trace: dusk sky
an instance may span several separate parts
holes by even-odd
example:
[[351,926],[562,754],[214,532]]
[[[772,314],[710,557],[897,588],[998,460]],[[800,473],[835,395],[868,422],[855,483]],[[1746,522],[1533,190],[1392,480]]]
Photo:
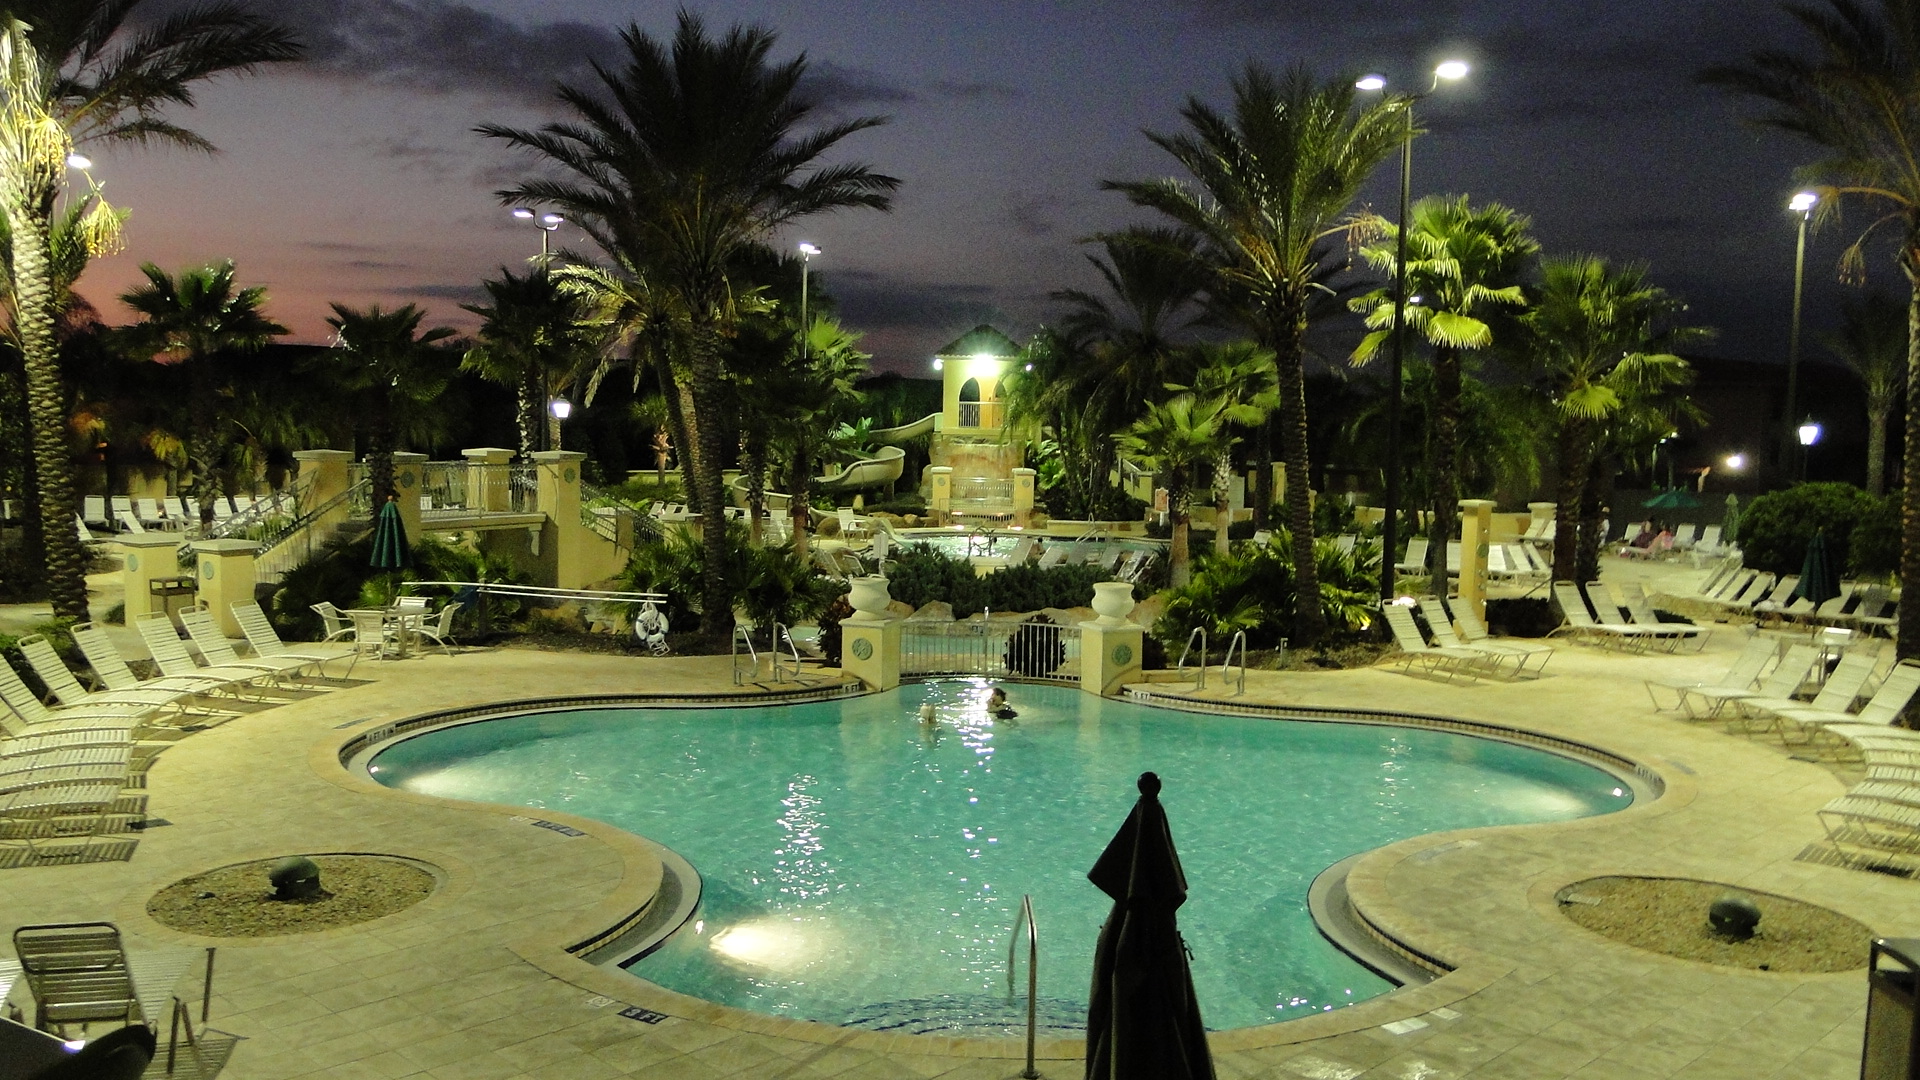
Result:
[[[1710,352],[1766,360],[1783,355],[1794,227],[1784,205],[1809,148],[1742,123],[1754,107],[1692,80],[1699,69],[1771,45],[1800,49],[1801,35],[1773,3],[1625,0],[1607,4],[1371,0],[1339,5],[1219,1],[810,3],[707,2],[694,8],[716,30],[743,20],[776,30],[780,58],[805,50],[814,66],[814,92],[836,115],[888,114],[890,125],[847,140],[844,155],[903,178],[895,210],[822,217],[781,242],[809,239],[826,249],[813,268],[882,367],[924,374],[932,350],[980,320],[1023,338],[1055,311],[1049,291],[1094,285],[1079,238],[1141,218],[1098,182],[1170,174],[1170,162],[1140,132],[1178,130],[1177,110],[1189,95],[1224,104],[1228,78],[1250,58],[1276,68],[1303,62],[1319,73],[1378,71],[1407,87],[1445,57],[1469,59],[1474,73],[1421,105],[1414,193],[1465,193],[1529,212],[1548,252],[1587,250],[1651,263],[1655,280],[1689,299],[1699,320],[1724,331]],[[115,300],[149,259],[169,269],[231,256],[244,282],[267,285],[272,313],[305,341],[325,340],[328,302],[425,305],[435,320],[469,328],[474,320],[458,309],[497,268],[539,251],[538,231],[509,217],[491,192],[527,172],[525,161],[470,131],[479,122],[533,125],[551,117],[554,81],[585,79],[587,59],[614,55],[616,28],[632,20],[655,34],[671,33],[675,5],[604,0],[257,0],[260,11],[291,23],[310,45],[311,62],[211,86],[181,119],[225,151],[214,160],[178,151],[90,148],[110,200],[132,209],[125,252],[95,265],[80,287],[115,322],[128,317]],[[1832,268],[1858,213],[1816,237],[1809,254],[1809,322],[1828,322],[1840,292]],[[1368,198],[1391,215],[1395,169],[1381,169]],[[1884,259],[1870,266],[1874,285],[1897,291],[1897,274]]]

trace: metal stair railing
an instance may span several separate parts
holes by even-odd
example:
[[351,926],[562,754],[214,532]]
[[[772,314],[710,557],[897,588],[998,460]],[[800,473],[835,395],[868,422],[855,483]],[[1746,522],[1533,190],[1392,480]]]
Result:
[[777,684],[788,680],[783,674],[783,659],[780,646],[784,643],[792,659],[791,673],[793,681],[800,681],[802,661],[788,627],[784,624],[775,621],[770,634],[770,651],[773,682]]
[[583,481],[581,485],[581,510],[583,523],[603,538],[618,545],[618,525],[609,516],[595,513],[597,509],[613,509],[615,517],[624,515],[632,519],[634,540],[657,540],[662,536],[659,522],[651,513],[622,497],[597,486]]
[[1199,638],[1200,654],[1197,679],[1195,687],[1196,691],[1206,687],[1206,678],[1208,643],[1208,635],[1203,627],[1194,627],[1190,632],[1186,645],[1176,666],[1176,671],[1183,675],[1186,669],[1188,658],[1192,651],[1195,638]]
[[1247,644],[1246,632],[1242,630],[1235,633],[1223,657],[1221,676],[1223,683],[1230,677],[1229,670],[1236,646],[1239,650],[1240,658],[1239,675],[1234,695],[1244,695],[1246,672]]
[[751,679],[757,679],[759,675],[759,657],[751,639],[751,634],[748,628],[737,623],[734,627],[732,646],[732,676],[735,687],[745,685],[749,678],[744,678],[741,666],[740,647],[744,642],[750,662]]
[[1027,964],[1027,1028],[1025,1069],[1018,1075],[1025,1080],[1038,1080],[1041,1074],[1035,1069],[1035,1054],[1037,1019],[1037,931],[1030,894],[1023,896],[1020,915],[1016,918],[1009,944],[1009,957],[1007,975],[1009,1000],[1014,996],[1018,943],[1023,925],[1029,945]]
[[364,502],[370,497],[371,480],[363,478],[338,494],[262,536],[254,558],[257,581],[276,581],[287,570],[305,561],[316,547],[313,525],[343,505],[350,505],[357,500]]

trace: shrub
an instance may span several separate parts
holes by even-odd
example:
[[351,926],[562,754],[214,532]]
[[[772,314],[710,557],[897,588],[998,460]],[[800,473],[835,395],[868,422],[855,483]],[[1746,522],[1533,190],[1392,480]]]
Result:
[[[482,581],[523,582],[528,579],[503,559],[487,556],[471,548],[424,536],[410,548],[412,566],[398,572],[371,568],[372,542],[370,535],[331,541],[305,562],[287,572],[264,606],[278,633],[292,640],[313,640],[322,636],[320,619],[310,606],[325,600],[341,608],[387,605],[401,591],[399,585],[409,581]],[[521,608],[518,601],[494,598],[488,601],[495,614],[512,614]],[[475,614],[469,598],[461,597],[464,607],[457,617],[462,625],[472,627]]]
[[[1166,593],[1166,607],[1151,631],[1170,650],[1181,648],[1194,627],[1205,628],[1210,638],[1222,639],[1244,629],[1252,648],[1276,648],[1289,632],[1294,612],[1294,587],[1291,542],[1281,530],[1269,546],[1245,546],[1224,557],[1203,554],[1197,561],[1191,583]],[[1334,638],[1355,633],[1369,625],[1376,592],[1377,544],[1361,543],[1353,553],[1341,553],[1331,539],[1319,539],[1315,544],[1323,611]]]
[[[784,547],[753,548],[746,525],[733,521],[726,532],[727,586],[732,605],[762,626],[776,621],[790,625],[821,613],[845,588],[813,570]],[[638,591],[659,591],[671,597],[666,609],[672,631],[693,631],[699,623],[706,555],[703,541],[691,532],[672,530],[659,540],[638,544],[622,577],[624,587]]]
[[901,552],[888,572],[891,598],[917,608],[933,601],[949,603],[956,618],[964,618],[985,610],[1019,612],[1086,606],[1092,598],[1094,583],[1111,579],[1111,573],[1099,567],[1082,564],[1042,568],[1033,563],[1011,566],[981,578],[967,559],[950,555],[926,545],[911,545]]
[[1848,561],[1845,565],[1851,575],[1863,577],[1885,577],[1898,571],[1901,546],[1901,495],[1893,494],[1873,500],[1872,504],[1859,519],[1848,538]]
[[1747,567],[1778,574],[1799,573],[1804,563],[1806,549],[1816,531],[1825,530],[1828,553],[1836,567],[1848,567],[1855,527],[1875,510],[1875,500],[1860,489],[1846,483],[1804,483],[1788,489],[1758,496],[1740,518],[1739,541]]

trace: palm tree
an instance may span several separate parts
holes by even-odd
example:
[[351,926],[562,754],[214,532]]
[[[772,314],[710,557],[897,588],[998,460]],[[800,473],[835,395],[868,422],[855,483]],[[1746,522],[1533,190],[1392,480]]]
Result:
[[[221,74],[254,72],[261,64],[297,59],[300,47],[286,32],[235,3],[215,3],[181,9],[166,18],[136,21],[142,0],[21,0],[10,5],[0,25],[0,207],[12,240],[13,330],[23,358],[50,597],[55,616],[86,619],[85,554],[72,527],[75,489],[67,448],[66,394],[58,359],[59,298],[55,287],[50,238],[59,198],[67,183],[67,160],[75,145],[86,142],[162,142],[211,152],[208,140],[165,119],[168,105],[192,106],[194,84]],[[89,229],[91,249],[104,250],[119,219],[101,203]]]
[[484,319],[475,342],[462,360],[462,367],[492,382],[516,389],[516,416],[521,456],[526,459],[535,451],[543,425],[547,426],[550,443],[558,449],[551,427],[558,422],[547,415],[547,402],[572,388],[601,336],[585,319],[579,297],[561,288],[543,267],[518,277],[503,267],[500,278],[483,282],[492,302],[487,305],[461,305]]
[[[1287,467],[1287,507],[1294,557],[1297,596],[1292,641],[1301,648],[1317,643],[1327,628],[1319,599],[1311,510],[1304,383],[1305,334],[1311,289],[1322,264],[1323,242],[1347,228],[1346,216],[1363,183],[1406,136],[1404,113],[1410,99],[1392,95],[1358,108],[1351,78],[1319,83],[1302,67],[1278,77],[1251,63],[1232,83],[1234,106],[1230,117],[1193,98],[1181,111],[1191,131],[1178,135],[1148,135],[1192,176],[1192,184],[1176,179],[1105,183],[1141,206],[1157,210],[1200,237],[1200,256],[1217,269],[1217,292],[1233,297],[1254,339],[1277,355],[1282,459]],[[1256,459],[1256,506],[1267,500],[1270,469]]]
[[1216,502],[1215,554],[1225,555],[1230,552],[1231,486],[1233,475],[1233,448],[1239,440],[1231,435],[1231,428],[1256,428],[1264,424],[1277,404],[1276,371],[1273,354],[1253,343],[1243,341],[1202,349],[1203,364],[1195,376],[1191,392],[1215,404],[1223,434],[1214,463],[1213,491]]
[[[1843,256],[1843,269],[1855,273],[1862,267],[1867,240],[1882,223],[1896,228],[1895,259],[1909,285],[1909,327],[1920,322],[1920,111],[1914,107],[1914,86],[1920,82],[1920,0],[1827,0],[1826,5],[1788,4],[1785,9],[1811,36],[1815,54],[1809,58],[1777,50],[1758,51],[1743,65],[1714,67],[1701,78],[1759,99],[1770,106],[1759,122],[1804,138],[1822,149],[1825,157],[1800,171],[1821,196],[1820,216],[1831,219],[1846,201],[1867,204],[1870,224]],[[1905,419],[1900,576],[1903,589],[1920,590],[1920,408],[1909,394]],[[1902,658],[1920,657],[1920,605],[1903,605],[1899,614],[1898,651]],[[1920,383],[1920,334],[1908,335],[1907,383]]]
[[233,365],[289,331],[264,315],[265,288],[258,286],[235,290],[235,264],[228,262],[184,270],[176,278],[150,262],[140,267],[148,283],[120,296],[121,301],[140,316],[140,321],[122,331],[122,345],[136,356],[180,365],[186,374],[189,426],[187,443],[189,463],[194,475],[202,530],[210,530],[214,520],[214,501],[221,493],[221,477],[231,437],[227,429],[232,420],[233,383],[245,378]]
[[1168,495],[1171,530],[1169,556],[1170,584],[1178,588],[1190,581],[1189,514],[1193,470],[1216,460],[1230,436],[1225,431],[1218,400],[1203,400],[1188,392],[1150,406],[1145,415],[1120,438],[1121,449],[1150,463]]
[[749,400],[757,405],[771,442],[785,453],[792,541],[796,555],[803,558],[807,555],[811,481],[817,453],[835,414],[850,401],[857,401],[856,380],[867,373],[870,355],[856,349],[861,334],[847,330],[831,315],[811,313],[808,346],[803,358],[795,349],[785,365],[766,371],[749,387]]
[[[594,87],[561,86],[558,97],[575,117],[534,131],[486,125],[479,132],[535,154],[559,169],[560,177],[530,180],[499,193],[504,202],[549,204],[564,210],[604,251],[644,269],[656,287],[671,293],[686,345],[686,385],[699,425],[691,451],[702,514],[714,521],[724,501],[721,470],[725,454],[723,341],[741,314],[733,274],[743,249],[763,243],[772,231],[814,214],[853,207],[887,209],[898,180],[857,164],[822,165],[820,159],[850,135],[883,123],[878,117],[816,124],[813,105],[800,96],[805,56],[775,65],[768,60],[776,37],[763,29],[736,26],[718,39],[710,38],[700,18],[682,9],[672,42],[658,42],[634,24],[622,31],[625,65],[616,71],[596,63]],[[709,527],[704,534],[703,631],[711,638],[727,633],[731,604],[727,594],[725,530]]]
[[1860,377],[1865,391],[1868,426],[1866,489],[1876,497],[1884,492],[1886,446],[1890,417],[1906,386],[1909,324],[1907,307],[1882,293],[1872,292],[1859,299],[1843,301],[1841,330],[1825,336],[1827,347]]
[[428,411],[450,382],[460,354],[440,344],[457,333],[446,326],[419,331],[425,313],[412,303],[388,312],[376,305],[358,310],[335,303],[327,322],[337,333],[336,347],[323,358],[327,373],[344,396],[351,400],[366,434],[365,453],[372,490],[372,506],[379,509],[395,492],[393,458],[398,431],[405,420],[401,412]]
[[[1409,211],[1406,320],[1409,329],[1423,336],[1432,349],[1434,395],[1428,464],[1431,486],[1433,581],[1444,581],[1447,543],[1454,535],[1460,490],[1458,460],[1463,400],[1463,354],[1484,350],[1495,342],[1493,313],[1525,307],[1520,278],[1540,246],[1527,235],[1530,219],[1497,202],[1474,209],[1466,197],[1429,196],[1416,202]],[[1349,307],[1366,315],[1367,333],[1351,355],[1355,363],[1367,363],[1393,336],[1395,290],[1384,286],[1352,300]],[[1380,240],[1362,249],[1371,266],[1392,278],[1397,274],[1397,225],[1373,217],[1366,222]]]
[[1579,562],[1582,510],[1596,446],[1606,434],[1606,424],[1633,404],[1685,382],[1691,375],[1687,363],[1673,351],[1682,344],[1707,337],[1705,329],[1673,325],[1685,304],[1647,281],[1642,265],[1613,266],[1597,255],[1551,257],[1543,262],[1540,291],[1524,319],[1531,351],[1558,416],[1557,460],[1559,483],[1553,570],[1556,579],[1575,580]]

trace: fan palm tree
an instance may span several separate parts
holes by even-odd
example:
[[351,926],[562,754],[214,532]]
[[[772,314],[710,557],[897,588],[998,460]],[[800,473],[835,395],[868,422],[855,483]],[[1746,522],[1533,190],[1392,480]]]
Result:
[[787,365],[767,373],[752,386],[752,399],[759,403],[773,443],[785,452],[792,541],[796,556],[806,557],[813,468],[819,448],[834,414],[850,401],[857,401],[856,380],[867,373],[870,356],[856,348],[861,335],[846,329],[830,315],[812,315],[805,357],[793,356]]
[[1155,405],[1119,439],[1122,450],[1148,462],[1167,493],[1171,527],[1169,558],[1170,583],[1176,588],[1188,584],[1191,578],[1189,543],[1190,505],[1194,469],[1215,462],[1228,438],[1218,400],[1204,400],[1187,392]]
[[[1421,335],[1431,347],[1434,397],[1427,465],[1431,481],[1433,581],[1444,580],[1447,543],[1454,535],[1460,489],[1458,461],[1463,400],[1463,356],[1495,344],[1494,313],[1524,308],[1526,301],[1519,280],[1540,247],[1527,233],[1531,219],[1499,203],[1473,208],[1466,197],[1429,196],[1416,202],[1409,211],[1406,321],[1410,330]],[[1395,290],[1384,286],[1349,301],[1351,309],[1364,314],[1368,331],[1351,355],[1355,364],[1373,359],[1394,334]],[[1397,276],[1397,225],[1372,217],[1362,224],[1379,238],[1361,250],[1368,263],[1391,278]]]
[[[142,0],[15,0],[0,15],[0,207],[12,239],[13,331],[23,358],[50,597],[56,616],[86,619],[85,555],[71,526],[76,494],[67,447],[66,395],[59,364],[56,326],[60,316],[50,239],[59,198],[67,183],[67,160],[76,144],[87,142],[163,142],[210,152],[210,142],[165,118],[169,105],[192,106],[194,84],[221,74],[252,72],[263,64],[297,59],[300,47],[286,32],[235,3],[215,3],[183,9],[168,17],[138,23]],[[101,203],[86,233],[90,249],[105,250],[119,220]]]
[[[766,30],[736,26],[716,40],[698,17],[682,9],[672,41],[662,43],[632,24],[621,33],[625,56],[618,70],[595,64],[596,86],[561,86],[558,97],[574,118],[532,131],[487,124],[479,132],[537,155],[558,169],[558,177],[528,180],[498,194],[507,203],[552,205],[563,210],[606,252],[644,268],[654,285],[671,293],[686,347],[685,380],[698,425],[691,451],[701,510],[711,520],[723,504],[724,340],[741,313],[733,275],[742,249],[763,243],[773,231],[811,215],[846,208],[887,209],[898,180],[857,164],[824,165],[819,160],[849,136],[884,122],[872,117],[820,124],[799,89],[808,64],[803,56],[775,65],[769,58],[776,37]],[[711,638],[727,633],[731,607],[727,595],[725,530],[705,529],[703,629]]]
[[1558,421],[1557,463],[1559,480],[1553,570],[1556,579],[1576,579],[1583,504],[1593,455],[1610,422],[1629,406],[1687,381],[1691,369],[1674,350],[1709,335],[1704,329],[1673,324],[1686,305],[1647,281],[1644,266],[1613,267],[1599,256],[1575,255],[1544,259],[1538,294],[1524,319],[1530,347],[1547,393],[1555,403]]
[[148,283],[122,295],[121,299],[141,320],[121,332],[122,346],[135,356],[180,365],[186,375],[189,465],[193,471],[202,531],[210,529],[214,520],[214,500],[221,495],[221,479],[231,438],[232,404],[237,394],[232,384],[245,379],[235,365],[289,330],[264,315],[265,289],[257,286],[235,290],[235,264],[228,262],[184,270],[176,277],[150,262],[140,267]]
[[435,399],[444,393],[458,363],[459,353],[441,344],[456,335],[451,327],[419,328],[425,313],[412,303],[388,312],[377,305],[358,310],[336,303],[327,322],[337,333],[337,345],[322,358],[326,373],[343,396],[352,402],[366,435],[365,453],[372,490],[372,507],[382,507],[395,492],[393,456],[403,412],[431,410]]
[[1860,377],[1865,391],[1868,432],[1866,488],[1872,495],[1882,495],[1885,487],[1887,437],[1891,416],[1905,388],[1907,373],[1909,315],[1906,306],[1882,293],[1875,291],[1859,299],[1842,302],[1842,329],[1825,337],[1826,347]]
[[1215,553],[1224,555],[1230,552],[1231,484],[1233,477],[1233,448],[1240,440],[1232,435],[1232,428],[1252,429],[1264,424],[1277,405],[1277,376],[1273,354],[1253,343],[1243,341],[1202,349],[1203,360],[1190,392],[1215,403],[1223,434],[1214,463],[1213,491],[1216,502]]
[[519,277],[502,267],[501,278],[484,281],[491,304],[461,306],[483,318],[476,342],[468,349],[461,366],[492,382],[514,388],[516,395],[516,418],[521,456],[528,459],[537,447],[542,426],[546,425],[549,443],[558,448],[552,427],[559,421],[547,415],[547,401],[570,390],[593,355],[601,334],[584,319],[583,305],[577,296],[565,290],[541,267]]
[[[1920,83],[1920,0],[1828,0],[1824,3],[1787,4],[1784,9],[1811,36],[1811,57],[1771,49],[1753,54],[1745,64],[1709,68],[1701,78],[1756,98],[1770,106],[1759,122],[1806,139],[1822,150],[1823,158],[1800,171],[1821,197],[1818,213],[1830,220],[1846,202],[1865,204],[1871,224],[1844,253],[1842,270],[1856,274],[1863,265],[1867,241],[1884,223],[1897,231],[1894,258],[1909,285],[1909,325],[1920,319],[1920,108],[1914,90]],[[1905,419],[1900,576],[1903,589],[1920,590],[1920,408],[1909,394]],[[1898,653],[1903,658],[1920,657],[1920,605],[1903,605],[1899,614]],[[1906,363],[1908,384],[1920,382],[1920,333],[1909,337]]]
[[[1232,296],[1255,340],[1275,353],[1278,372],[1281,456],[1287,467],[1287,509],[1297,578],[1293,642],[1302,648],[1317,643],[1327,628],[1319,599],[1311,515],[1304,362],[1308,306],[1315,277],[1321,270],[1323,242],[1348,227],[1347,214],[1362,185],[1384,159],[1402,144],[1409,98],[1390,95],[1360,107],[1350,78],[1318,82],[1302,67],[1278,77],[1252,63],[1232,81],[1233,109],[1227,116],[1194,98],[1181,110],[1190,131],[1176,135],[1148,135],[1191,175],[1191,182],[1174,179],[1105,183],[1138,205],[1159,211],[1200,238],[1200,256],[1217,270],[1218,292]],[[1256,507],[1265,499],[1270,469],[1256,460]]]

